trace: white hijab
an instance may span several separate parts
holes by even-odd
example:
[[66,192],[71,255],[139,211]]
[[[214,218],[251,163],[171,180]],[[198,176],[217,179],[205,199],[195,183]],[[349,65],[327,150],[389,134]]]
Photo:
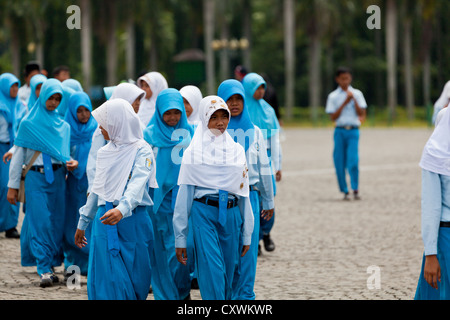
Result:
[[141,102],[145,95],[145,91],[133,84],[129,83],[121,83],[115,87],[113,92],[111,96],[111,99],[121,98],[125,100],[131,104],[133,104],[136,99],[140,98]]
[[[147,145],[151,151],[151,147],[143,140],[143,132],[140,125],[140,120],[129,102],[123,99],[118,98],[109,100],[93,111],[92,115],[102,128],[108,132],[110,139],[109,143],[99,149],[97,156],[96,167],[96,171],[92,191],[102,198],[106,201],[111,202],[118,200],[122,197],[129,176],[138,150]],[[154,177],[149,180],[154,180]]]
[[434,107],[438,109],[442,109],[443,107],[447,106],[450,100],[450,81],[448,81],[445,85],[443,90],[438,100],[435,102]]
[[438,121],[432,134],[424,147],[420,163],[420,167],[426,170],[436,173],[450,176],[450,113],[446,110],[442,114],[442,118]]
[[156,99],[160,92],[168,88],[168,84],[166,80],[162,74],[158,72],[150,72],[140,77],[137,81],[138,86],[141,88],[141,80],[146,82],[152,91],[152,95],[149,100],[145,98],[141,101],[141,105],[139,110],[138,115],[145,127],[147,126],[155,112]]
[[189,146],[185,151],[183,156],[179,174],[178,185],[182,184],[193,185],[211,189],[220,189],[240,196],[249,197],[249,183],[247,163],[244,148],[239,144],[235,142],[226,130],[221,135],[217,136],[208,128],[209,120],[213,113],[220,109],[224,109],[230,114],[227,104],[219,96],[207,96],[201,100],[199,107],[200,117],[200,121]]
[[187,85],[180,89],[180,92],[183,97],[184,98],[188,101],[191,106],[193,110],[191,114],[188,118],[188,122],[191,124],[195,125],[199,123],[200,122],[199,113],[199,104],[203,97],[201,92],[199,88],[195,86],[191,85]]

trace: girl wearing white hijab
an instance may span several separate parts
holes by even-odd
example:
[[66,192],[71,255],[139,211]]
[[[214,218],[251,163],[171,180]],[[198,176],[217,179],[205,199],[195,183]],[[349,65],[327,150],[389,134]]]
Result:
[[435,123],[438,114],[442,109],[447,107],[449,105],[450,99],[450,81],[448,81],[445,85],[443,90],[438,100],[435,102],[434,107],[434,111],[432,119],[432,122]]
[[450,290],[448,290],[450,283],[449,275],[450,243],[450,133],[450,112],[444,112],[442,118],[437,125],[424,148],[420,164],[422,171],[422,212],[421,223],[422,235],[424,246],[424,253],[422,269],[415,296],[415,300],[446,300],[450,299]]
[[137,81],[138,87],[142,89],[146,92],[145,98],[142,100],[140,109],[138,115],[145,127],[148,125],[155,112],[156,99],[161,91],[168,88],[168,84],[167,81],[161,73],[157,72],[149,72],[143,76],[139,77]]
[[[141,89],[135,85],[130,83],[120,83],[119,85],[115,86],[113,90],[109,100],[119,98],[126,100],[132,106],[134,111],[138,113],[142,101],[145,95],[145,91]],[[95,175],[95,165],[97,157],[97,153],[100,148],[104,146],[107,142],[101,133],[100,129],[97,129],[93,135],[91,148],[89,153],[87,165],[86,169],[88,180],[89,185],[88,192],[90,192]],[[141,121],[142,130],[145,128]]]
[[146,300],[151,282],[151,273],[150,256],[153,250],[153,231],[151,222],[145,207],[154,205],[148,193],[149,187],[156,187],[154,159],[151,147],[145,142],[138,117],[130,104],[122,99],[113,99],[106,102],[92,112],[92,115],[99,124],[103,135],[109,143],[98,151],[95,179],[85,206],[80,209],[80,217],[74,243],[81,248],[88,244],[83,232],[91,222],[93,222],[88,272],[88,299],[113,300],[131,299]]
[[[230,116],[230,112],[225,102],[219,96],[206,96],[200,103],[200,121],[190,145],[185,151],[182,159],[178,182],[180,186],[175,206],[173,222],[175,237],[175,245],[177,257],[180,263],[187,264],[187,259],[194,259],[201,296],[205,300],[217,300],[232,299],[232,285],[235,280],[235,276],[239,274],[239,259],[248,251],[253,230],[253,213],[249,198],[249,182],[246,158],[244,148],[233,140],[226,130]],[[194,256],[187,256],[186,246],[188,231],[193,233],[194,243]],[[239,242],[241,235],[243,248]]]
[[199,113],[198,111],[200,102],[203,97],[201,92],[199,88],[195,86],[191,85],[187,85],[180,89],[180,92],[183,98],[187,117],[188,117],[188,121],[191,125],[196,126],[200,122]]

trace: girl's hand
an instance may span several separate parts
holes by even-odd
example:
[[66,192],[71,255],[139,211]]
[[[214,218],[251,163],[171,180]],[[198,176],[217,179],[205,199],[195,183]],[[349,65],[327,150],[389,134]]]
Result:
[[187,263],[187,252],[186,248],[176,248],[176,256],[178,261],[184,265],[188,264]]
[[279,171],[276,172],[276,182],[277,182],[281,181],[282,177],[282,173],[280,169]]
[[272,217],[274,213],[274,209],[269,209],[271,210],[262,210],[261,212],[261,216],[264,220],[269,221]]
[[66,162],[66,166],[68,170],[68,171],[72,171],[76,169],[78,166],[78,161],[76,160],[71,160]]
[[6,152],[3,156],[3,161],[6,165],[8,161],[10,161],[13,155],[14,154],[10,152]]
[[118,223],[123,217],[122,213],[118,209],[114,208],[106,212],[100,219],[104,225],[114,225]]
[[428,255],[430,256],[426,256],[425,260],[424,273],[424,277],[430,286],[436,289],[438,289],[438,284],[436,283],[441,281],[441,272],[439,262],[436,255]]
[[241,257],[245,256],[245,255],[248,251],[250,247],[249,245],[244,245],[242,251]]
[[82,248],[86,246],[87,244],[87,240],[85,236],[85,231],[83,230],[77,229],[75,235],[75,243],[77,247]]
[[18,189],[15,189],[9,188],[7,194],[7,200],[10,204],[15,205],[17,204],[18,196]]

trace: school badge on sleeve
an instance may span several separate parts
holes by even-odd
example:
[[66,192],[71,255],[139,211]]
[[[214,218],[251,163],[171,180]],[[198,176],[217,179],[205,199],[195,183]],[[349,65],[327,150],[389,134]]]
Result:
[[151,170],[152,160],[148,158],[146,158],[145,163],[146,168],[149,170]]

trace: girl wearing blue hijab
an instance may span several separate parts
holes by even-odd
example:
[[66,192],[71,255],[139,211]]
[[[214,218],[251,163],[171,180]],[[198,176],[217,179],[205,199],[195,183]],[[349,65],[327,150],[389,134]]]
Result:
[[[245,91],[246,104],[252,122],[262,130],[263,135],[266,140],[267,153],[273,169],[273,183],[274,197],[276,194],[276,182],[281,181],[281,163],[282,157],[281,146],[279,138],[280,130],[280,126],[274,110],[263,98],[267,84],[260,74],[250,73],[244,77],[242,81]],[[263,240],[266,251],[273,251],[275,246],[270,236],[270,232],[273,226],[275,214],[269,221],[261,220],[260,231],[260,239]]]
[[240,258],[240,273],[237,279],[233,284],[233,299],[242,300],[255,300],[254,286],[257,262],[259,237],[260,219],[269,220],[273,214],[274,202],[272,179],[271,170],[266,150],[265,140],[260,129],[252,123],[245,102],[245,93],[243,85],[239,81],[232,79],[223,81],[218,89],[218,96],[222,98],[227,104],[231,114],[227,130],[230,135],[234,140],[242,145],[246,152],[250,189],[250,200],[254,217],[254,227],[249,251],[245,256]]
[[[68,108],[66,115],[65,120],[71,127],[70,145],[71,157],[78,161],[78,168],[68,174],[66,182],[66,210],[63,245],[65,261],[64,262],[65,269],[72,265],[77,265],[80,269],[82,276],[87,274],[89,251],[89,245],[81,249],[76,246],[73,241],[79,218],[79,209],[86,203],[87,197],[88,182],[86,172],[86,168],[88,156],[92,141],[92,136],[98,125],[95,119],[91,116],[92,108],[91,100],[87,94],[83,92],[74,92],[69,99]],[[89,238],[91,228],[89,226],[86,231],[87,238]]]
[[11,160],[7,200],[16,206],[22,171],[22,165],[29,163],[35,152],[41,152],[25,178],[25,195],[27,203],[27,211],[23,222],[21,236],[21,260],[22,266],[37,266],[37,272],[41,278],[40,287],[52,286],[58,279],[53,273],[52,267],[60,265],[62,261],[62,250],[61,245],[63,234],[65,203],[65,184],[66,168],[70,171],[75,170],[79,162],[70,159],[70,126],[60,116],[56,111],[63,95],[61,83],[55,79],[48,79],[42,86],[39,98],[32,109],[21,122],[14,142],[16,149]]
[[188,122],[182,96],[178,90],[170,88],[162,91],[158,96],[156,102],[156,111],[144,133],[144,138],[154,149],[156,157],[156,177],[159,188],[154,189],[154,207],[149,209],[149,214],[152,219],[154,230],[155,242],[154,246],[155,256],[152,262],[152,287],[155,299],[160,300],[179,300],[187,298],[190,292],[190,277],[189,268],[178,263],[175,253],[175,242],[172,222],[174,209],[178,188],[177,183],[181,160],[184,150],[189,145],[193,132],[193,128]]
[[28,102],[28,110],[31,110],[39,96],[41,87],[43,83],[47,80],[46,76],[42,74],[37,74],[31,78],[30,83],[31,92],[30,95]]
[[[0,154],[3,155],[8,152],[14,141],[18,125],[20,121],[26,112],[26,108],[20,101],[18,94],[18,89],[20,85],[20,81],[12,73],[5,73],[0,76]],[[0,162],[0,196],[2,200],[0,207],[0,232],[4,231],[7,238],[18,238],[19,235],[16,229],[19,215],[19,206],[15,206],[5,202],[8,190],[9,168],[9,163]]]

